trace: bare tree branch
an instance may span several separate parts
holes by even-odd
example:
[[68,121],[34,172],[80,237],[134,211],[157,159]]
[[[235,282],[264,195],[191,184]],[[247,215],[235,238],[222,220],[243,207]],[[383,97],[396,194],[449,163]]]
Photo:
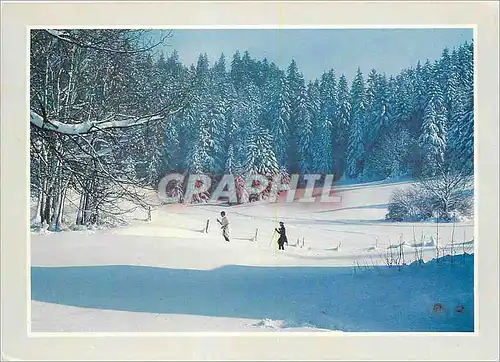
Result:
[[147,47],[133,50],[126,50],[114,49],[97,45],[90,42],[84,43],[73,38],[72,38],[67,34],[59,30],[53,29],[45,29],[46,32],[52,36],[58,39],[78,46],[82,48],[88,48],[106,52],[124,54],[132,54],[144,52],[147,52],[155,48],[164,43],[167,38],[171,37],[172,33],[171,30],[161,37],[159,41]]

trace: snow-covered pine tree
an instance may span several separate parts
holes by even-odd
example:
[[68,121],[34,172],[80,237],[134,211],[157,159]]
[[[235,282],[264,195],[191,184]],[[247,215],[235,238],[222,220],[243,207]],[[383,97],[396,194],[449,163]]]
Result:
[[[400,155],[406,154],[407,146],[405,143],[398,143],[401,148],[391,152],[385,152],[395,143],[393,137],[388,137],[388,134],[394,137],[393,133],[402,134],[398,129],[405,126],[400,122],[397,127],[392,121],[390,92],[389,84],[385,75],[381,74],[377,74],[373,76],[372,85],[373,89],[372,102],[367,112],[367,123],[365,136],[366,150],[366,166],[363,173],[364,177],[369,179],[386,178],[388,175],[385,169],[386,162],[391,162],[395,168],[400,168],[399,161],[401,159]],[[391,146],[387,147],[383,143],[391,142]],[[387,160],[380,160],[381,157],[390,158]]]
[[[366,88],[365,107],[368,113],[371,111],[373,106],[375,102],[376,92],[377,86],[378,74],[376,70],[372,68],[368,75],[366,82]],[[367,114],[367,118],[371,115]]]
[[187,163],[186,161],[187,170],[190,174],[194,174],[209,173],[212,158],[208,151],[210,149],[211,141],[210,135],[205,127],[199,126],[195,133],[196,140],[191,147],[187,156]]
[[412,71],[409,69],[405,69],[395,77],[396,91],[395,97],[396,97],[396,111],[395,115],[397,121],[406,124],[410,124],[412,120],[412,94],[413,92],[411,80],[412,78]]
[[288,127],[290,116],[290,109],[288,91],[286,81],[286,77],[283,71],[279,70],[273,63],[270,67],[270,73],[264,86],[264,95],[263,99],[265,103],[263,109],[263,124],[269,129],[273,139],[274,151],[280,166],[285,166],[287,162],[288,132]]
[[379,90],[379,75],[375,69],[372,69],[368,75],[366,87],[366,100],[365,107],[366,111],[365,114],[363,138],[366,152],[370,151],[374,144],[378,135],[379,127],[379,115],[381,112],[377,97]]
[[163,161],[165,172],[176,172],[181,171],[184,165],[184,157],[181,146],[181,141],[182,133],[179,133],[178,129],[181,128],[177,125],[182,119],[179,117],[173,117],[173,119],[166,123],[165,128],[163,155],[164,158]]
[[177,50],[174,49],[170,56],[166,59],[166,63],[165,65],[171,80],[174,83],[169,86],[174,87],[183,81],[185,71],[185,67],[181,63]]
[[444,47],[440,58],[435,64],[436,71],[435,75],[438,82],[439,86],[443,93],[443,100],[446,104],[448,100],[446,97],[448,93],[447,87],[448,83],[452,70],[452,61],[449,49]]
[[362,172],[364,165],[364,150],[363,139],[362,124],[360,120],[353,119],[351,125],[350,129],[348,149],[347,158],[347,176],[352,179],[358,177]]
[[[426,72],[422,67],[420,62],[418,62],[410,80],[411,88],[412,89],[410,101],[412,113],[410,122],[408,126],[409,131],[417,138],[420,133],[423,117],[427,102],[427,87]],[[395,91],[393,95],[396,95]]]
[[436,114],[436,124],[438,128],[438,134],[446,146],[447,122],[448,124],[447,116],[447,112],[444,95],[443,88],[439,81],[439,74],[441,73],[438,62],[435,62],[433,70],[434,72],[434,77],[430,80],[429,85],[429,102],[433,103]]
[[455,157],[454,166],[461,171],[468,174],[472,174],[474,171],[474,104],[473,95],[470,95],[466,102],[463,113],[458,113],[457,116],[461,117],[457,119],[456,125],[454,130],[455,136],[455,145],[454,149],[455,153]]
[[[439,80],[439,65],[436,61],[432,69],[434,76],[428,80],[428,103],[424,114],[424,118],[422,126],[422,133],[419,139],[420,145],[424,155],[425,164],[424,173],[433,175],[439,165],[443,162],[446,148],[447,119],[446,116],[447,111],[444,102],[443,92]],[[424,145],[427,141],[429,145]]]
[[427,176],[434,176],[440,164],[442,165],[445,148],[445,143],[439,135],[439,130],[437,114],[434,102],[430,101],[428,104],[424,114],[424,118],[422,126],[422,130],[419,142],[422,151],[424,164],[423,167],[423,174]]
[[136,158],[140,167],[141,173],[145,173],[141,177],[148,186],[156,186],[165,171],[164,164],[164,150],[165,134],[162,132],[163,128],[161,124],[156,124],[154,125],[146,125],[144,130],[142,133],[142,137],[145,143],[145,152]]
[[250,79],[239,58],[239,53],[236,53],[233,59],[231,75],[235,89],[235,98],[231,112],[232,116],[230,123],[231,132],[233,136],[231,141],[234,146],[233,148],[234,152],[233,170],[235,177],[235,184],[238,204],[246,203],[250,201],[250,196],[246,188],[246,178],[253,170],[255,164],[255,160],[258,138],[258,125],[260,113],[260,97],[258,89],[252,81],[244,82],[243,79]]
[[249,116],[247,112],[247,108],[242,95],[238,94],[231,111],[232,115],[231,121],[229,124],[230,132],[232,137],[228,140],[228,144],[233,146],[234,158],[233,164],[237,164],[239,166],[236,173],[239,174],[246,172],[244,165],[246,164],[247,155],[246,150],[246,142],[248,131],[248,120]]
[[255,68],[254,81],[258,88],[260,89],[264,88],[268,80],[272,73],[271,71],[271,67],[272,67],[276,68],[275,64],[271,63],[265,58],[261,61],[259,61],[255,63]]
[[305,102],[305,84],[304,79],[298,68],[295,60],[292,60],[287,70],[287,82],[290,110],[290,118],[288,128],[288,141],[287,154],[288,162],[286,166],[288,170],[292,173],[300,172],[300,158],[298,140],[299,140],[298,131],[300,120],[307,117],[307,110]]
[[333,149],[332,144],[334,141],[332,137],[334,133],[338,137],[336,128],[334,131],[334,124],[336,125],[337,90],[336,85],[335,71],[331,70],[322,74],[319,89],[319,95],[320,99],[319,114],[315,119],[315,125],[314,129],[315,135],[315,141],[313,167],[316,172],[323,174],[331,173],[333,168]]
[[254,151],[253,160],[253,164],[251,170],[251,172],[261,175],[274,177],[278,173],[279,167],[276,156],[273,149],[272,141],[273,139],[270,133],[267,129],[261,127],[257,129],[257,133],[255,136],[253,147]]
[[252,59],[248,50],[245,50],[241,59],[241,64],[243,71],[243,76],[241,80],[243,82],[247,82],[251,81],[258,89],[259,77],[259,67],[258,62]]
[[236,89],[237,89],[243,84],[244,80],[244,72],[245,72],[242,61],[240,52],[236,51],[232,58],[231,65],[230,74],[230,78],[232,82]]
[[351,88],[351,122],[349,130],[349,134],[347,160],[347,176],[350,178],[355,178],[362,174],[365,154],[364,155],[363,130],[366,110],[365,105],[366,100],[364,79],[360,67],[358,69]]
[[457,59],[457,52],[455,48],[452,53],[449,67],[450,71],[445,87],[444,100],[447,111],[447,118],[451,129],[452,123],[456,113],[460,112],[463,105],[461,101],[462,95],[460,91],[459,82],[459,74],[458,67],[456,63]]
[[454,67],[457,73],[457,90],[456,92],[459,103],[451,121],[449,142],[450,150],[448,153],[452,159],[453,166],[460,171],[465,173],[472,174],[474,170],[474,99],[473,76],[473,44],[465,44],[457,50],[454,60]]
[[[238,157],[238,144],[241,142],[238,138],[239,126],[237,116],[235,113],[236,108],[236,104],[239,99],[235,88],[229,76],[222,91],[223,96],[222,98],[224,111],[224,115],[226,122],[224,132],[224,149],[227,150],[232,149],[232,159],[231,163],[233,168],[233,173],[237,173],[239,169],[237,161]],[[227,153],[224,163],[227,165],[229,154]]]
[[160,78],[161,82],[159,89],[169,89],[170,92],[177,92],[176,88],[188,87],[192,89],[186,108],[169,119],[165,126],[164,154],[166,158],[164,162],[166,165],[166,172],[171,172],[173,171],[185,173],[188,167],[189,159],[188,159],[193,143],[197,138],[198,120],[197,116],[200,105],[200,98],[201,98],[199,77],[197,75],[196,67],[192,66],[188,69],[183,68],[179,60],[176,51],[166,60],[163,70],[166,75]]
[[237,89],[238,97],[233,110],[233,114],[237,127],[235,133],[235,138],[238,142],[235,147],[237,163],[241,166],[240,173],[245,174],[251,171],[254,165],[254,161],[256,145],[256,138],[258,137],[259,121],[261,110],[261,101],[259,91],[253,82],[248,82]]
[[473,68],[474,62],[473,58],[474,54],[474,48],[473,43],[464,42],[466,43],[459,47],[457,53],[457,59],[458,57],[457,65],[459,73],[459,80],[460,88],[464,90],[467,94],[470,90],[470,88],[473,88],[474,69]]
[[[189,128],[183,124],[182,113],[173,116],[164,124],[163,129],[159,128],[158,133],[163,133],[163,143],[157,147],[156,155],[163,158],[157,162],[159,169],[156,171],[160,174],[167,172],[180,171],[185,167],[185,161],[187,150],[186,142],[189,136]],[[160,103],[165,99],[172,97],[179,96],[179,91],[186,88],[188,83],[187,76],[187,71],[180,61],[177,52],[174,50],[172,54],[166,58],[161,54],[154,65],[151,82],[156,91],[151,100],[154,103]]]
[[[294,100],[294,106],[292,113],[297,130],[297,145],[299,160],[299,170],[302,175],[312,173],[313,161],[313,117],[318,114],[318,100],[316,95],[314,95],[318,86],[310,83],[309,87],[315,89],[311,89],[309,93],[314,99],[309,98],[306,87],[301,85]],[[315,103],[314,105],[311,101]]]
[[[252,148],[254,151],[252,158],[253,164],[245,176],[256,175],[266,176],[269,181],[272,181],[279,172],[279,167],[272,145],[272,137],[267,129],[259,127],[253,141]],[[264,191],[258,195],[252,195],[254,200],[260,200],[268,197],[272,184],[269,184]]]
[[[363,178],[372,180],[383,179],[389,177],[393,177],[407,175],[412,161],[421,165],[419,153],[414,152],[419,149],[408,130],[408,124],[404,122],[399,122],[391,115],[389,110],[381,118],[379,131],[376,140],[371,149],[367,152],[365,168],[363,174]],[[391,103],[386,107],[391,107]],[[380,109],[383,110],[384,106]]]
[[349,135],[349,130],[351,122],[351,102],[349,93],[349,89],[346,77],[342,74],[339,79],[338,90],[338,101],[335,114],[336,116],[336,121],[333,125],[333,130],[332,137],[333,143],[332,147],[333,165],[333,171],[337,178],[340,178],[346,172],[347,156],[347,151]]
[[210,71],[208,58],[206,54],[200,54],[196,67],[197,86],[196,95],[190,107],[185,114],[186,118],[185,122],[191,126],[193,130],[193,136],[190,141],[190,147],[187,156],[187,160],[186,164],[188,172],[192,174],[197,173],[211,173],[214,168],[214,142],[215,130],[217,126],[217,118],[220,112],[214,108],[210,91]]
[[209,103],[209,131],[212,136],[212,147],[211,152],[213,156],[213,163],[211,169],[212,172],[220,176],[224,170],[224,167],[227,155],[227,134],[230,121],[227,117],[230,117],[231,100],[232,98],[230,94],[232,86],[226,69],[225,58],[224,54],[222,54],[211,70],[210,82],[210,86],[205,95]]
[[215,94],[210,100],[207,112],[207,117],[206,130],[210,137],[208,146],[211,157],[211,161],[208,170],[215,175],[220,175],[223,171],[226,154],[226,150],[224,147],[224,132],[226,125],[226,121],[224,111],[223,100]]

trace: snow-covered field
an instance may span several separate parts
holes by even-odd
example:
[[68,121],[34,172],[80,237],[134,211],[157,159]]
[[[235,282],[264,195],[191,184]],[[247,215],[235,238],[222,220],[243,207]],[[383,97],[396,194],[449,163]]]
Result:
[[[31,234],[32,332],[166,332],[202,331],[227,332],[307,331],[367,332],[386,331],[474,331],[473,255],[457,255],[429,261],[437,256],[435,246],[422,247],[425,264],[390,268],[385,265],[386,248],[403,240],[406,265],[415,260],[414,242],[432,244],[431,237],[435,240],[437,228],[435,223],[390,223],[384,221],[389,196],[396,187],[406,187],[406,182],[396,184],[374,183],[362,185],[345,185],[337,188],[337,194],[343,198],[340,204],[303,203],[255,204],[227,207],[216,205],[169,205],[154,211],[151,222],[136,220],[129,226],[106,230]],[[473,239],[473,222],[462,222],[455,224],[439,224],[439,246],[449,245],[453,237],[456,254],[473,251],[473,244],[459,244]],[[285,223],[289,241],[285,251],[278,251],[276,243],[270,243],[278,220]],[[222,209],[226,210],[230,223],[232,240],[228,243],[222,239],[216,219]],[[207,218],[210,222],[209,233],[203,233]],[[444,309],[432,311],[438,302]]]

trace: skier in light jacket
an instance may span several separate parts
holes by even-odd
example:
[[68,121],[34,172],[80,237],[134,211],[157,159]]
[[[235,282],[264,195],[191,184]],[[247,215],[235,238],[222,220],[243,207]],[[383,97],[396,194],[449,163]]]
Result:
[[222,234],[225,240],[228,242],[230,241],[229,234],[229,222],[225,212],[223,210],[221,213],[221,220],[217,219],[217,221],[221,224]]

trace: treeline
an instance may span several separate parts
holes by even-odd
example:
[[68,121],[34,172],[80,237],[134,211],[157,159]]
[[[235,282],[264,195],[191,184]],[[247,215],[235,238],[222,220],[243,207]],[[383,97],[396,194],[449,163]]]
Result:
[[[197,74],[200,84],[189,107],[175,116],[165,127],[164,164],[160,173],[171,172],[207,173],[217,176],[225,173],[244,174],[251,172],[272,175],[281,169],[289,173],[334,173],[337,178],[382,179],[398,175],[421,176],[434,175],[444,162],[469,172],[473,171],[473,45],[467,43],[451,51],[445,48],[439,60],[403,70],[397,76],[388,76],[373,69],[365,76],[360,69],[349,86],[345,75],[338,76],[333,69],[325,72],[320,79],[306,82],[296,63],[293,59],[287,69],[280,69],[270,61],[253,59],[248,52],[234,54],[229,62],[223,55],[211,66],[205,54],[199,56],[196,66],[189,69]],[[171,74],[174,68],[177,74],[187,72],[174,52],[170,57],[160,59],[155,63],[160,73]]]

